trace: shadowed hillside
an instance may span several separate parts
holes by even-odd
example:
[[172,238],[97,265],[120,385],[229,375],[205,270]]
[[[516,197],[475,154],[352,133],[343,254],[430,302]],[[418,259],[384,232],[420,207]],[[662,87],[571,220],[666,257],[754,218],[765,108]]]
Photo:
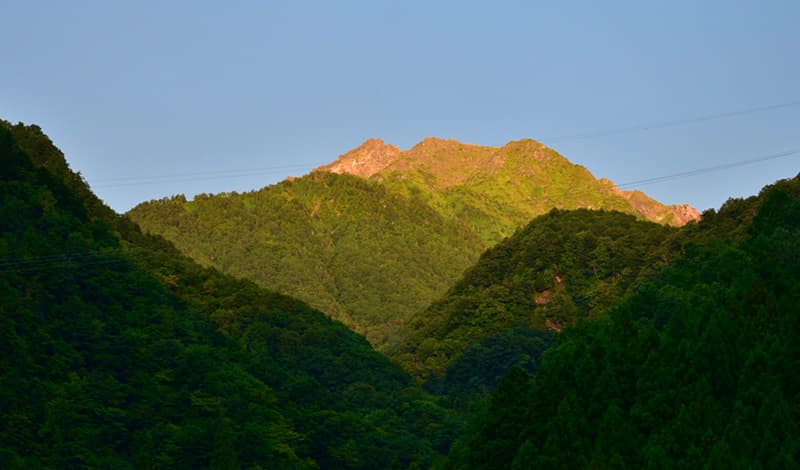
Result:
[[640,221],[625,213],[582,210],[571,211],[555,210],[535,219],[527,226],[482,255],[480,259],[445,296],[411,318],[399,335],[402,341],[389,347],[387,352],[421,379],[438,378],[452,367],[458,368],[458,359],[463,352],[492,337],[501,337],[509,330],[521,328],[543,331],[558,332],[582,319],[597,318],[610,307],[622,299],[640,280],[644,272],[664,264],[668,253],[665,243],[677,230],[649,222]]
[[160,237],[143,235],[135,224],[109,210],[68,167],[61,154],[37,127],[0,123],[0,228],[0,421],[0,468],[403,468],[413,464],[427,466],[438,452],[446,451],[452,432],[443,428],[448,413],[360,336],[303,303],[195,264]]
[[702,222],[684,228],[677,236],[681,255],[655,273],[626,299],[612,306],[605,320],[585,321],[564,330],[544,356],[533,378],[517,367],[502,380],[494,394],[477,408],[463,435],[450,454],[447,469],[588,468],[795,468],[800,460],[800,384],[797,373],[800,362],[797,334],[800,330],[800,257],[800,176],[766,187],[758,197],[728,201],[718,213],[707,211]]

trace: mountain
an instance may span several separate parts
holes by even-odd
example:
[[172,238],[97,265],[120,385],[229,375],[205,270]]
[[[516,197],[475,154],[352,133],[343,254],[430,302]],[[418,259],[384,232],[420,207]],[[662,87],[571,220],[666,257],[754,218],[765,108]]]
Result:
[[484,251],[531,220],[553,208],[587,208],[616,210],[675,226],[700,216],[688,206],[667,207],[638,192],[619,191],[609,180],[596,180],[587,169],[571,163],[554,151],[533,140],[514,141],[500,148],[463,144],[453,140],[428,138],[406,152],[375,138],[305,176],[243,194],[199,195],[189,202],[183,195],[140,204],[127,214],[146,231],[164,236],[199,263],[251,280],[306,301],[363,334],[380,350],[398,341],[397,331],[410,317],[441,296]]
[[[429,395],[359,335],[302,302],[194,263],[161,236],[143,233],[135,223],[104,206],[38,127],[0,123],[0,399],[0,467],[5,468],[532,468],[794,468],[800,460],[800,349],[797,339],[800,324],[800,176],[766,187],[759,196],[728,201],[719,211],[706,211],[701,222],[674,229],[611,211],[553,209],[486,253],[445,296],[412,322],[397,337],[435,373],[427,384],[445,396]],[[344,181],[390,192],[374,180],[323,172],[308,181]],[[413,334],[423,331],[432,337],[429,346]]]
[[98,199],[38,127],[0,122],[0,321],[0,452],[0,468],[397,468],[429,465],[439,452],[445,452],[452,435],[447,410],[413,384],[409,376],[374,350],[361,336],[304,303],[196,264],[161,237],[143,234],[133,222],[115,214]]
[[555,151],[534,140],[526,139],[509,143],[502,147],[494,147],[465,144],[451,139],[427,138],[405,152],[378,139],[369,139],[359,147],[339,157],[336,161],[315,170],[343,174],[351,174],[381,182],[395,190],[408,195],[420,196],[444,214],[462,218],[476,227],[487,242],[495,243],[535,217],[555,208],[566,209],[582,208],[616,210],[659,223],[678,226],[701,217],[697,210],[687,205],[665,206],[639,191],[621,191],[608,179],[597,180],[586,168],[572,163]]
[[225,272],[246,278],[305,300],[368,337],[374,345],[386,344],[411,312],[423,309],[429,301],[442,294],[446,286],[454,282],[463,269],[475,261],[485,245],[468,227],[444,217],[421,201],[392,193],[380,184],[349,175],[314,173],[306,177],[286,181],[251,193],[196,197],[190,202],[181,196],[139,205],[128,214],[146,230],[162,235],[203,265],[214,266]]
[[800,330],[800,257],[800,176],[764,188],[759,196],[728,201],[718,212],[707,211],[702,222],[685,227],[669,243],[678,243],[680,255],[651,274],[632,294],[611,306],[606,319],[580,322],[564,330],[545,354],[533,379],[519,367],[512,370],[500,383],[496,391],[478,407],[449,456],[446,468],[470,469],[513,468],[795,468],[800,461],[800,349],[797,335]]
[[[582,319],[598,318],[610,307],[618,302],[651,271],[675,256],[666,242],[677,234],[677,229],[637,219],[627,214],[583,209],[568,211],[554,209],[530,222],[527,226],[487,251],[443,297],[424,310],[412,316],[399,334],[400,342],[389,347],[386,352],[420,379],[443,379],[451,385],[458,385],[454,378],[460,374],[470,382],[483,375],[491,385],[514,365],[514,357],[508,355],[505,367],[499,367],[495,355],[511,349],[505,340],[497,343],[497,339],[516,329],[558,332]],[[469,357],[482,349],[486,360]],[[460,373],[465,359],[470,365],[468,374]],[[479,373],[485,367],[488,374]],[[497,344],[487,347],[492,340]],[[520,354],[529,354],[523,349]]]

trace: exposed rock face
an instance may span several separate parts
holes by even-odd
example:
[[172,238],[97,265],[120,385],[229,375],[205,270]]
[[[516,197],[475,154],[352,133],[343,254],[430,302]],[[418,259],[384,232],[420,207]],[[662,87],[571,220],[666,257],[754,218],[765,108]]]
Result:
[[430,178],[429,182],[440,189],[463,184],[474,177],[496,173],[497,168],[502,165],[502,161],[497,163],[496,148],[463,143],[453,139],[444,139],[432,137],[428,137],[423,140],[408,150],[401,151],[401,158],[389,165],[383,173],[414,173],[425,174]]
[[690,205],[686,204],[664,206],[659,202],[641,191],[624,191],[620,190],[620,193],[642,214],[649,220],[661,223],[668,223],[672,225],[682,226],[691,221],[698,221],[702,218],[700,212]]
[[681,204],[677,205],[672,205],[668,206],[668,207],[679,221],[681,226],[691,221],[701,221],[702,216],[699,210],[690,205],[686,204]]
[[313,171],[325,171],[340,174],[347,173],[366,178],[368,178],[374,174],[379,172],[398,159],[401,153],[399,147],[395,145],[385,144],[382,139],[372,138],[366,141],[359,147],[339,156],[335,162],[318,167]]

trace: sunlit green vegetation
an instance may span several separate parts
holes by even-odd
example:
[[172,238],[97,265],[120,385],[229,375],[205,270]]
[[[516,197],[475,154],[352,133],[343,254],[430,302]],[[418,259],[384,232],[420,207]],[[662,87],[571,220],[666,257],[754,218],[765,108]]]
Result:
[[428,138],[385,169],[366,180],[352,175],[318,172],[245,194],[200,195],[188,202],[183,195],[141,204],[127,214],[147,231],[164,236],[196,261],[304,300],[361,333],[382,350],[401,339],[396,334],[409,318],[443,295],[485,250],[533,219],[555,207],[566,209],[585,208],[616,210],[669,223],[678,223],[670,209],[646,197],[636,206],[609,182],[595,179],[589,171],[533,140],[522,140],[497,149]]
[[376,345],[386,344],[412,312],[421,310],[455,281],[464,269],[476,260],[485,244],[464,226],[446,220],[426,205],[388,192],[383,186],[349,175],[315,173],[309,176],[249,193],[196,197],[191,203],[180,197],[142,204],[130,212],[130,216],[148,230],[161,234],[175,243],[177,247],[200,262],[302,299],[365,335]]

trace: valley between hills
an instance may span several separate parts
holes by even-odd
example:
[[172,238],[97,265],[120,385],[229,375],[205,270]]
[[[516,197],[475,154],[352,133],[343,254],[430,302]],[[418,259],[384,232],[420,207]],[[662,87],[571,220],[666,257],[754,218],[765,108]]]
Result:
[[0,121],[0,300],[0,420],[0,468],[514,468],[791,468],[800,463],[800,311],[800,176],[778,181],[749,198],[732,200],[701,215],[690,206],[666,206],[639,192],[625,192],[538,142],[525,139],[494,148],[430,138],[405,151],[374,138],[307,175],[249,192],[173,197],[143,203],[124,215],[107,208],[39,126]]

